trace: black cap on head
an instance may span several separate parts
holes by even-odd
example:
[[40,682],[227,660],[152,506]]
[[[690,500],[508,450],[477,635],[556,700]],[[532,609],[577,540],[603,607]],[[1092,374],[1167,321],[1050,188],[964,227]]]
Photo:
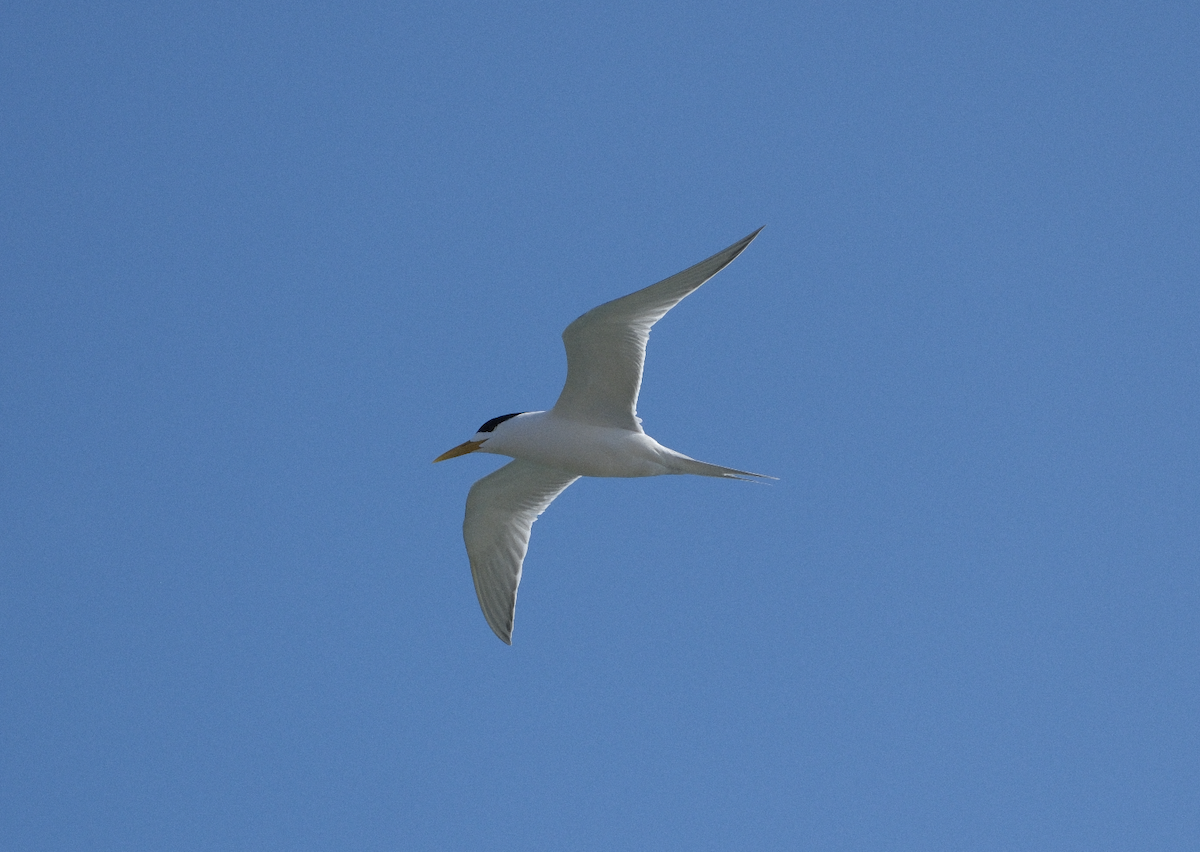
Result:
[[501,423],[525,412],[515,412],[490,419],[486,422],[478,429],[478,433],[491,433]]

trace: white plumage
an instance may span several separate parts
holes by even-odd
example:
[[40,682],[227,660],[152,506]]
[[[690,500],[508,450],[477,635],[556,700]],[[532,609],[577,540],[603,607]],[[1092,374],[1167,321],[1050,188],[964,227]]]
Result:
[[562,334],[568,358],[568,375],[561,395],[552,410],[501,416],[485,423],[472,439],[439,456],[436,462],[477,451],[510,456],[515,460],[475,483],[468,495],[463,533],[478,598],[488,624],[500,639],[511,644],[517,590],[533,522],[563,490],[581,476],[636,477],[670,474],[691,474],[738,479],[769,478],[762,475],[697,461],[663,446],[644,433],[636,411],[647,341],[652,326],[679,302],[728,264],[757,236],[761,228],[739,242],[680,273],[634,293],[596,307],[571,323]]

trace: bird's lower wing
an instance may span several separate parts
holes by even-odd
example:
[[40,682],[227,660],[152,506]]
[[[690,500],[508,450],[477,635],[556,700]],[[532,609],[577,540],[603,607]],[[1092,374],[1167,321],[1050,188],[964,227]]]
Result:
[[558,495],[579,477],[575,474],[524,460],[516,460],[474,483],[468,495],[463,531],[478,599],[488,624],[502,641],[511,645],[517,591],[533,523]]
[[761,228],[735,244],[686,270],[627,296],[600,305],[573,321],[562,334],[568,361],[568,378],[553,411],[570,419],[598,425],[642,431],[635,412],[650,328],[672,308],[737,257],[759,233]]

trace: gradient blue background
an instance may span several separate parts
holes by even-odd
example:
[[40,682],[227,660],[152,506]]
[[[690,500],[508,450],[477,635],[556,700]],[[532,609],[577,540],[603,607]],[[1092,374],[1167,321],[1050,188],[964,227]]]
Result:
[[[410,850],[461,849],[1184,850],[1200,847],[1200,19],[1196,3],[909,3],[349,4],[9,3],[0,17],[0,847],[17,850]],[[467,487],[500,461],[482,456],[429,464],[492,415],[552,405],[566,371],[559,332],[582,311],[683,269],[764,224],[768,228],[736,262],[667,317],[653,333],[640,411],[652,436],[694,457],[780,476],[769,488],[697,478],[578,482],[536,524],[511,649],[492,637],[476,605],[459,529]]]

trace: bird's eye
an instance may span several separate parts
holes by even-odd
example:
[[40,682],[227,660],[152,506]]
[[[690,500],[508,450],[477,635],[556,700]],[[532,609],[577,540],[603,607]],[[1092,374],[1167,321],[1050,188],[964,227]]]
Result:
[[501,423],[518,415],[524,412],[516,412],[494,418],[484,423],[478,430],[479,433],[491,433]]

